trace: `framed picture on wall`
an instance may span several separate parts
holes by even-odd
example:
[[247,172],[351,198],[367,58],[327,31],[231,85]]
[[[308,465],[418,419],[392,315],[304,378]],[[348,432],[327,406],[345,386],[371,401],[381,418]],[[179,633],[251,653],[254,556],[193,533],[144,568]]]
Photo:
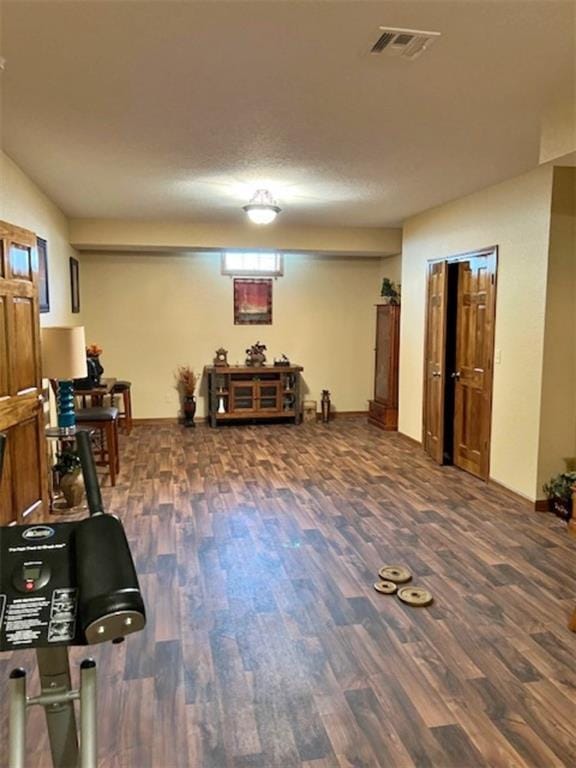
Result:
[[260,325],[265,324],[272,324],[272,279],[244,279],[238,278],[234,281],[234,324]]
[[71,294],[71,309],[72,313],[80,313],[80,301],[79,278],[79,262],[75,257],[70,257],[70,272]]
[[50,311],[49,290],[47,254],[47,241],[38,236],[37,241],[38,264],[39,268],[38,275],[38,285],[39,307],[40,313],[46,313]]

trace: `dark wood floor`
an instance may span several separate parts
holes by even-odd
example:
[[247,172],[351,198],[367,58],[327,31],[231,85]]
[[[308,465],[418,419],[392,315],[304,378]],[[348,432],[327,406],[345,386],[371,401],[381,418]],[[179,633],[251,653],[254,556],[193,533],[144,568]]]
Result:
[[[403,438],[368,426],[362,419],[340,420],[329,425],[257,426],[222,428],[137,427],[123,443],[123,469],[119,485],[105,494],[111,510],[124,518],[150,611],[147,630],[122,645],[95,649],[100,668],[100,765],[113,768],[315,768],[561,766],[576,765],[576,638],[566,626],[576,598],[575,545],[554,516],[539,514],[456,469],[436,467]],[[412,609],[371,589],[379,565],[400,562],[414,571],[414,583],[429,588],[436,597],[432,608]],[[29,727],[30,767],[47,766],[46,741],[40,713],[32,714]],[[0,658],[1,744],[5,753],[6,677],[13,664],[32,664],[31,654]]]

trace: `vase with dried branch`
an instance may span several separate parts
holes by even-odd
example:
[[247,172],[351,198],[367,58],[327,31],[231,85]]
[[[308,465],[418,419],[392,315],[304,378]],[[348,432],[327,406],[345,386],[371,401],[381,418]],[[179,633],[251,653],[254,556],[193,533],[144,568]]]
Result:
[[190,366],[179,366],[176,373],[177,384],[182,400],[182,409],[184,417],[184,425],[188,427],[195,427],[194,419],[196,410],[196,401],[195,392],[198,381],[198,377]]

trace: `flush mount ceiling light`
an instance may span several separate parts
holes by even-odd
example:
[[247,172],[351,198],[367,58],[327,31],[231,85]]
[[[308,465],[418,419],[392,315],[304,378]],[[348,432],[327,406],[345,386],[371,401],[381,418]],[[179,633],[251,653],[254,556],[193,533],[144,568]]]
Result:
[[264,189],[258,189],[248,204],[242,207],[251,221],[257,224],[268,224],[272,222],[281,211],[281,209],[269,191]]

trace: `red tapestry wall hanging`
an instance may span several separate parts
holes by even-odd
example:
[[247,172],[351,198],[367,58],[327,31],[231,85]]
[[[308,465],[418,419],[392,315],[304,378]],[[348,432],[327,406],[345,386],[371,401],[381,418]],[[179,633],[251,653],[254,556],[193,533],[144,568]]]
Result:
[[251,325],[262,324],[272,324],[272,279],[244,279],[236,278],[234,282],[234,323]]

